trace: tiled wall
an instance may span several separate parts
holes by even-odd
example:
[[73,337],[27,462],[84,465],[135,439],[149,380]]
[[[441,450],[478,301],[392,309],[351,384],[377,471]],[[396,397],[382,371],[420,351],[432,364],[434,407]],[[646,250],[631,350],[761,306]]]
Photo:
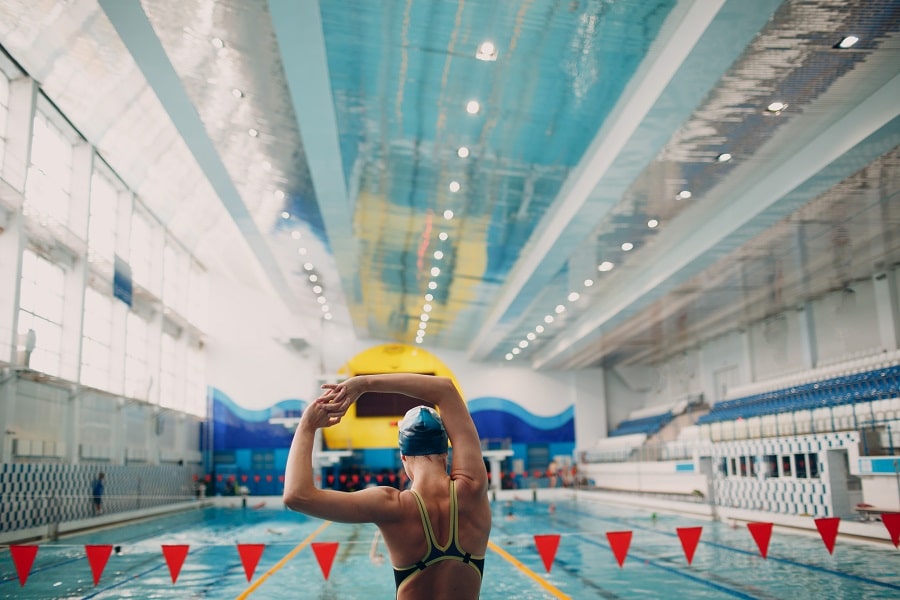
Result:
[[91,496],[92,483],[99,471],[105,472],[104,513],[121,512],[183,501],[193,497],[195,486],[193,478],[196,473],[195,467],[168,465],[111,465],[107,466],[36,463],[2,463],[0,467],[0,533],[86,518],[93,515]]
[[851,465],[858,459],[859,432],[854,431],[780,438],[768,438],[717,443],[712,445],[712,455],[716,465],[721,458],[774,455],[780,456],[801,453],[815,453],[819,455],[820,470],[817,478],[780,477],[774,478],[725,476],[717,470],[713,482],[717,505],[722,506],[800,515],[806,514],[817,517],[834,516],[834,504],[829,483],[828,465],[824,455],[827,450],[847,449]]

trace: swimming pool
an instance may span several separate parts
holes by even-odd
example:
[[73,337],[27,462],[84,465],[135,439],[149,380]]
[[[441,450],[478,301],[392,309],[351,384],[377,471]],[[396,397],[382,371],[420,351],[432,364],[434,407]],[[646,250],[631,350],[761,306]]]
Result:
[[[877,598],[900,597],[900,558],[894,547],[852,543],[839,538],[833,554],[828,553],[820,537],[774,531],[764,560],[746,527],[581,500],[557,500],[552,511],[547,501],[494,502],[494,522],[482,596],[486,600],[570,598]],[[376,530],[372,525],[328,523],[285,510],[238,508],[199,509],[41,544],[25,587],[19,584],[9,553],[3,553],[0,598],[249,598],[263,600],[289,597],[326,599],[393,598],[395,589],[389,563],[376,564],[370,557]],[[84,544],[114,544],[122,551],[112,554],[96,587],[84,552]],[[160,549],[162,544],[187,544],[190,548],[175,584]],[[560,543],[548,574],[535,545],[534,534],[560,534]],[[324,542],[339,542],[329,578],[325,580],[310,544]],[[249,584],[237,548],[237,544],[266,544]],[[692,563],[688,566],[676,528],[701,526],[703,530]],[[621,569],[612,553],[606,533],[632,531],[630,547]],[[383,542],[377,541],[376,552],[385,554]]]

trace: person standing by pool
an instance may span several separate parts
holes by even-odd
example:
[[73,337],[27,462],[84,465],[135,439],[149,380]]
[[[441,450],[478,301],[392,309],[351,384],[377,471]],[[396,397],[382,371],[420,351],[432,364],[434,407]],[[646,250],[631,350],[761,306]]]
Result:
[[[479,598],[486,549],[491,527],[491,511],[487,495],[488,483],[477,430],[459,392],[450,378],[416,374],[397,373],[353,377],[339,384],[324,384],[325,393],[305,409],[293,439],[286,467],[284,502],[291,509],[319,518],[348,523],[371,522],[377,525],[385,542],[394,571],[398,599],[465,600]],[[403,466],[412,483],[408,490],[379,486],[348,493],[315,488],[313,479],[312,456],[316,429],[336,424],[358,398],[365,392],[399,393],[434,404],[441,413],[424,405],[411,409],[399,424],[399,442]],[[452,465],[448,476],[448,438],[453,447]]]
[[105,475],[103,472],[99,472],[92,484],[92,501],[95,515],[99,515],[103,512],[102,501],[104,490],[104,483]]

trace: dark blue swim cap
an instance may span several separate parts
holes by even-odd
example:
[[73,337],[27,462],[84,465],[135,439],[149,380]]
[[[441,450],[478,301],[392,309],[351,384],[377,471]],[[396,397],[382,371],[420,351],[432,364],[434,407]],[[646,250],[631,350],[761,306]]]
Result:
[[433,409],[426,406],[418,406],[408,411],[399,425],[399,445],[401,453],[406,456],[417,456],[448,453],[448,437],[438,413]]

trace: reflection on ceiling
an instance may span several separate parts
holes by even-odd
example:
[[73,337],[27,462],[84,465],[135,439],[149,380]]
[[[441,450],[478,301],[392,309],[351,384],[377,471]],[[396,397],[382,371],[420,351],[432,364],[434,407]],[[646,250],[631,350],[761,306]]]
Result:
[[359,338],[422,344],[434,352],[452,348],[478,361],[524,361],[537,369],[659,362],[671,353],[870,278],[900,261],[898,182],[900,126],[900,4],[894,1],[725,0],[699,3],[675,0],[389,1],[197,0],[5,0],[0,6],[0,42],[172,233],[207,265],[278,296],[297,313],[352,329]]

